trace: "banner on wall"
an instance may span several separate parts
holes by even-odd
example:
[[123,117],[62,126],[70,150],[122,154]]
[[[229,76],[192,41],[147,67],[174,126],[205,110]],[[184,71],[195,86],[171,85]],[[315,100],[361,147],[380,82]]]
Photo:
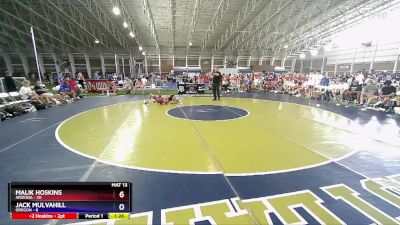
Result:
[[203,84],[194,84],[186,83],[184,84],[178,84],[178,90],[179,94],[204,94],[205,90],[205,85]]
[[108,85],[107,84],[108,80],[104,80],[106,79],[102,80],[86,80],[87,88],[89,92],[100,92],[108,89]]

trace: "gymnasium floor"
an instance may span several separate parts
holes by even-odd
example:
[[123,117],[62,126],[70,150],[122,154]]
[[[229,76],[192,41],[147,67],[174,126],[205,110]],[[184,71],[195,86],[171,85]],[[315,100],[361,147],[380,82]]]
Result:
[[[183,104],[162,106],[154,104],[143,105],[143,97],[124,96],[102,97],[88,97],[76,103],[24,115],[0,124],[0,137],[0,224],[43,224],[43,221],[11,221],[7,212],[7,181],[129,181],[133,183],[133,214],[130,221],[90,221],[85,224],[263,224],[284,224],[288,223],[313,224],[400,224],[400,117],[383,113],[293,97],[263,93],[259,94],[231,94],[214,103],[209,97],[192,97],[183,99]],[[47,224],[84,224],[81,222],[48,221]]]

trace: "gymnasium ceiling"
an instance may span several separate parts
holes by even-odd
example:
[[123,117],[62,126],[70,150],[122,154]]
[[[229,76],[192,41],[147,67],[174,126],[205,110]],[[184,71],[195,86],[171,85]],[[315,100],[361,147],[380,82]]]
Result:
[[[400,0],[0,0],[0,47],[2,51],[15,52],[31,51],[32,47],[30,25],[34,28],[37,47],[39,52],[80,53],[131,53],[140,57],[139,46],[143,46],[146,55],[164,55],[180,57],[187,55],[207,56],[213,55],[270,56],[285,56],[296,54],[305,49],[326,44],[330,36],[370,16],[374,13],[396,6]],[[115,15],[111,9],[118,5],[121,15]],[[123,28],[123,22],[127,22],[128,28]],[[129,36],[131,31],[134,37]],[[95,43],[96,38],[100,43]]]

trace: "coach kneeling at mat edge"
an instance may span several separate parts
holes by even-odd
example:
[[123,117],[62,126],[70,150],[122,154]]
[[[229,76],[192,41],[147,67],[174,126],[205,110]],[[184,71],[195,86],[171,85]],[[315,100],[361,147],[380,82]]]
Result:
[[213,97],[214,97],[213,101],[217,100],[217,97],[219,101],[220,99],[220,88],[222,81],[222,77],[221,73],[216,69],[218,68],[213,68],[213,70],[212,75],[213,75],[212,79],[212,83]]

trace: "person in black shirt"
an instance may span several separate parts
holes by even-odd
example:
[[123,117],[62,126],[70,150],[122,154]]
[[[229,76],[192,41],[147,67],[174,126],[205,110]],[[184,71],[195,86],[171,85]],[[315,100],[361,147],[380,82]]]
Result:
[[356,80],[354,78],[349,88],[349,90],[345,91],[345,99],[349,99],[350,97],[358,102],[360,102],[360,98],[362,90],[362,85]]
[[50,84],[50,73],[45,73],[45,77],[47,82]]
[[380,98],[381,96],[382,100],[381,104],[386,104],[390,99],[396,95],[396,88],[390,84],[393,83],[389,80],[387,80],[384,82],[384,86],[381,90],[381,93]]
[[212,86],[213,94],[214,98],[213,101],[217,100],[217,97],[219,101],[220,99],[220,88],[222,81],[222,77],[221,73],[216,69],[218,68],[214,68],[212,74],[213,75],[212,80]]
[[40,97],[45,99],[46,101],[46,103],[50,103],[50,101],[56,104],[57,105],[61,105],[61,102],[65,102],[65,98],[64,100],[60,95],[55,95],[49,92],[49,90],[43,85],[41,81],[36,81],[34,86],[34,90]]
[[8,71],[6,71],[6,75],[4,79],[4,83],[6,92],[16,92],[17,90],[17,88],[14,80],[11,75]]
[[34,91],[35,89],[36,94],[41,95],[47,92],[48,90],[40,81],[36,81],[34,87]]

